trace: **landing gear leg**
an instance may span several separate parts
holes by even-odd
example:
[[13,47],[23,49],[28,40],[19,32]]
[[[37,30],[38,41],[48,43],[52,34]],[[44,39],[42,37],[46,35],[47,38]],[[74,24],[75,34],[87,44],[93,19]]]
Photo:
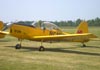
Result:
[[82,47],[86,47],[86,43],[85,45],[84,42]]
[[39,47],[39,51],[44,51],[45,49],[43,45],[42,47],[43,41],[44,40],[41,40],[41,46]]
[[22,41],[20,38],[19,41],[21,43],[16,44],[15,49],[21,49],[21,45]]

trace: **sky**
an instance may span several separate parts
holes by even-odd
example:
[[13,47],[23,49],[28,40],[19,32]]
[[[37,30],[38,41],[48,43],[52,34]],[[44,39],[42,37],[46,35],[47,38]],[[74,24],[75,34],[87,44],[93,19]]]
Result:
[[59,21],[63,20],[64,21],[71,20],[75,20],[79,18],[84,20],[93,19],[97,17],[100,17],[100,0],[0,0],[0,20],[5,21],[3,22],[18,21],[36,21],[40,20],[49,21]]

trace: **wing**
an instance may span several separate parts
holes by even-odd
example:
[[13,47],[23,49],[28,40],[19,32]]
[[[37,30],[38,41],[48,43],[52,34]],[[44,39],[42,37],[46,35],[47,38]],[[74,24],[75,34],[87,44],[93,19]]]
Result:
[[0,34],[7,35],[9,34],[9,32],[1,31],[0,30]]
[[9,34],[9,32],[1,31],[0,31],[0,38],[4,38],[6,34],[7,36]]
[[73,39],[86,38],[96,38],[98,37],[90,33],[85,33],[83,34],[72,34],[60,35],[54,35],[42,36],[35,36],[30,39],[33,40],[38,40],[36,41],[40,40],[38,41],[42,40],[44,41],[48,40],[46,41],[52,40],[56,40],[69,39]]
[[100,41],[100,38],[92,39],[92,38],[89,40],[94,41]]

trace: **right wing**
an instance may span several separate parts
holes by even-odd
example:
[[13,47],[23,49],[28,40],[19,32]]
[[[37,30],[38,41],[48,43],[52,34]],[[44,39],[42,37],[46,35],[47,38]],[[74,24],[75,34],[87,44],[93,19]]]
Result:
[[54,35],[42,36],[33,36],[31,39],[31,40],[35,40],[39,41],[43,40],[44,41],[55,40],[68,39],[72,39],[83,38],[87,38],[85,37],[90,38],[98,38],[96,36],[90,33],[86,33],[82,34],[73,34],[61,35]]

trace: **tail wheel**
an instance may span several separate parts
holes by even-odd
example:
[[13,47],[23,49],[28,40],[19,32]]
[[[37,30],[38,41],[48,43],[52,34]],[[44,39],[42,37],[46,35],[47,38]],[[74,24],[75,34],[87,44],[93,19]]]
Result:
[[21,48],[21,44],[17,44],[15,47],[15,49],[20,49]]
[[86,45],[84,43],[82,47],[86,47]]
[[39,51],[44,51],[46,49],[42,46],[40,46],[39,49]]

